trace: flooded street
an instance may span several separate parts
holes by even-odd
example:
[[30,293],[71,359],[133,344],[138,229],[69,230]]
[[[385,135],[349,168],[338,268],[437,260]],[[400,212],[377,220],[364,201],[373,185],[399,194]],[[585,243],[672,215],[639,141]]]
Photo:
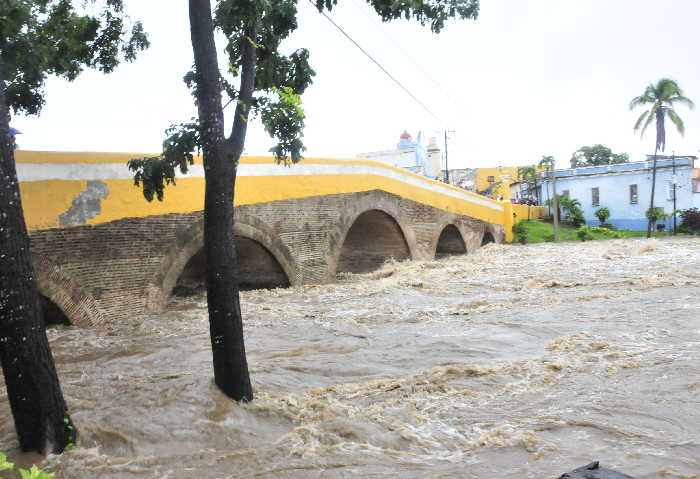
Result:
[[[700,478],[700,237],[657,240],[623,240],[519,246],[489,244],[476,253],[429,262],[389,263],[373,274],[347,276],[334,284],[241,293],[249,361],[256,399],[243,407],[227,399],[214,387],[205,297],[174,300],[168,312],[93,329],[53,328],[48,332],[66,400],[81,435],[78,449],[45,459],[42,466],[60,478],[343,478],[356,477],[449,478],[552,478],[594,460],[637,478]],[[39,459],[19,455],[4,384],[0,389],[0,449],[19,462]]]

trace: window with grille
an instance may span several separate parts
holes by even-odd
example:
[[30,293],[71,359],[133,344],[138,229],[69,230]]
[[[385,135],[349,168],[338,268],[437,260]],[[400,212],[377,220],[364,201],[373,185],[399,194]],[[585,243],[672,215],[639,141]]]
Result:
[[600,202],[600,198],[599,189],[598,187],[594,187],[593,189],[592,187],[592,206],[599,206]]
[[638,202],[638,188],[636,184],[631,184],[633,185],[629,185],[630,199],[630,203],[633,204],[637,204]]

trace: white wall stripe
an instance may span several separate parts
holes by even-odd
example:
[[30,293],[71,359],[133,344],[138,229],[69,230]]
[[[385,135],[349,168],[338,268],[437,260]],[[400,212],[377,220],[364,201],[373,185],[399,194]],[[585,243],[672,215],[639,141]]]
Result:
[[[469,194],[432,181],[379,166],[363,164],[299,164],[288,166],[269,164],[239,164],[238,177],[317,175],[372,175],[396,180],[423,189],[483,206],[498,211],[504,211],[503,206],[487,199],[475,197]],[[50,180],[90,180],[133,179],[133,174],[124,164],[116,163],[82,164],[55,164],[17,163],[17,170],[19,182],[28,182]],[[187,175],[178,174],[178,178],[204,178],[204,170],[202,165],[192,165]]]

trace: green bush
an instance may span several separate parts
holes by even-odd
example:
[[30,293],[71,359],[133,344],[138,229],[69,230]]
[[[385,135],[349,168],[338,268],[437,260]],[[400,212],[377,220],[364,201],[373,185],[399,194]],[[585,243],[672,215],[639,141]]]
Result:
[[610,216],[611,214],[609,209],[606,207],[602,207],[600,208],[594,212],[594,215],[598,218],[601,225],[602,227],[605,223],[606,225],[606,221]]
[[[35,465],[31,465],[33,466],[28,470],[20,468],[18,470],[20,474],[21,479],[51,479],[56,475],[53,473],[48,473],[42,470]],[[0,453],[0,471],[9,471],[14,469],[14,463],[8,462],[5,453]]]
[[679,212],[682,220],[680,227],[680,231],[687,233],[700,233],[700,210],[697,208],[690,208]]
[[527,243],[528,229],[522,221],[520,221],[512,226],[512,230],[518,242],[523,245]]

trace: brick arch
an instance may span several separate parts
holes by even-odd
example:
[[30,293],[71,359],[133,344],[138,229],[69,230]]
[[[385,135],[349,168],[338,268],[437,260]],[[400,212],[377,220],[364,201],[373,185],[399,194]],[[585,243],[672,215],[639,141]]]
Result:
[[434,257],[437,258],[450,255],[467,254],[468,250],[464,235],[459,225],[454,222],[447,222],[440,225],[435,230],[431,244],[431,251],[434,252]]
[[[146,294],[146,306],[149,311],[154,312],[162,311],[180,276],[183,272],[190,259],[204,247],[204,230],[203,219],[199,219],[182,233],[172,251],[165,257],[152,281],[148,284]],[[266,225],[259,220],[252,216],[236,214],[234,226],[234,235],[246,237],[261,244],[274,258],[279,264],[292,285],[296,284],[299,276],[299,270],[290,251],[277,235]]]
[[97,305],[94,296],[89,293],[67,274],[56,268],[51,267],[45,259],[35,256],[34,259],[38,292],[50,300],[58,307],[73,326],[87,327],[101,324],[104,320],[104,315]]
[[381,203],[373,207],[366,207],[361,200],[354,205],[349,205],[330,238],[330,249],[331,253],[328,263],[328,273],[330,280],[335,278],[340,264],[342,252],[351,230],[358,220],[365,214],[374,212],[383,215],[397,227],[397,231],[400,235],[405,245],[408,254],[407,259],[417,258],[417,243],[414,232],[409,228],[399,213],[398,208],[390,202]]

